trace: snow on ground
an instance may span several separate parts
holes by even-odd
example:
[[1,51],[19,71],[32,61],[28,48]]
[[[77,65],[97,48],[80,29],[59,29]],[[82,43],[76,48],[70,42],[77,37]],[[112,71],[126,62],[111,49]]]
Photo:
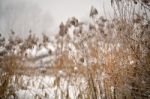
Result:
[[[77,77],[79,78],[72,77],[70,80],[70,78],[66,76],[67,77],[62,77],[62,75],[52,76],[53,75],[37,76],[27,76],[23,75],[21,76],[12,76],[12,79],[10,80],[9,87],[13,88],[13,90],[14,94],[10,95],[11,96],[8,98],[12,99],[16,98],[19,99],[40,99],[38,98],[45,99],[56,99],[57,96],[59,98],[57,99],[61,99],[67,97],[68,94],[71,99],[77,99],[78,95],[79,95],[80,91],[84,91],[86,89],[86,85],[85,80],[83,77]],[[12,89],[8,89],[9,91]]]

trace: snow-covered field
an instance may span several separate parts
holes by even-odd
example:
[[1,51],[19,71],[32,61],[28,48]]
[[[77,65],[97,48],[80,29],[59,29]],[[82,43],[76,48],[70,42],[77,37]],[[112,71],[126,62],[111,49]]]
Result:
[[12,76],[8,87],[9,87],[8,91],[13,93],[10,93],[9,99],[57,99],[66,99],[67,97],[73,99],[78,99],[79,95],[86,90],[87,85],[86,80],[82,77],[75,78],[75,77],[70,78],[66,76],[66,77],[61,76],[61,75],[56,77],[56,76],[49,75],[37,76],[27,76],[23,75],[21,76]]

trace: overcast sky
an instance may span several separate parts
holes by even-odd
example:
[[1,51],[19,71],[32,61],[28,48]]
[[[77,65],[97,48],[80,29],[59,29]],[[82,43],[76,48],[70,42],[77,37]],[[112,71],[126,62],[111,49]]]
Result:
[[88,18],[91,6],[93,6],[98,9],[100,15],[104,15],[104,9],[103,9],[104,7],[107,13],[110,9],[111,11],[110,4],[110,0],[0,0],[0,33],[1,33],[6,36],[8,36],[10,32],[10,29],[12,29],[19,34],[20,34],[23,36],[26,32],[27,34],[30,29],[35,33],[39,34],[43,32],[52,35],[56,32],[57,28],[61,21],[65,21],[64,22],[70,17],[74,16],[78,18],[80,20],[84,21],[88,20]]

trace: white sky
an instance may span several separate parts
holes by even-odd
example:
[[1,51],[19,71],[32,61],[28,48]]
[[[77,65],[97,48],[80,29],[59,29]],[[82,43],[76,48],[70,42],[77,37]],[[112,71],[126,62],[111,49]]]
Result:
[[65,21],[70,17],[74,16],[78,18],[80,20],[84,21],[88,20],[89,15],[91,6],[93,6],[97,8],[99,12],[100,15],[104,15],[104,11],[103,8],[105,4],[105,8],[106,12],[111,12],[110,4],[110,0],[0,0],[0,33],[1,33],[6,36],[9,35],[10,31],[10,29],[12,29],[18,33],[22,35],[23,35],[29,31],[31,29],[34,33],[38,33],[39,34],[43,32],[53,35],[55,31],[56,32],[57,28],[61,21]]

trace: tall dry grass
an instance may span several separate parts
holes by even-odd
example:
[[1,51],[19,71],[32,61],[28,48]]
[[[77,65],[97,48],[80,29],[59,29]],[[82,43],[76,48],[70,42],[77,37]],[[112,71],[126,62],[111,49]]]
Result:
[[[60,31],[56,39],[57,50],[53,53],[52,51],[51,54],[56,55],[55,61],[50,68],[46,68],[51,70],[53,74],[55,74],[57,78],[54,85],[58,86],[56,93],[56,97],[59,93],[60,89],[60,82],[61,76],[59,76],[59,71],[63,71],[68,78],[68,84],[75,78],[80,78],[82,75],[85,79],[86,83],[85,85],[86,89],[85,91],[81,91],[80,86],[76,86],[80,89],[80,94],[78,95],[78,99],[141,99],[148,99],[150,94],[150,59],[150,28],[149,21],[150,23],[149,12],[149,0],[111,0],[114,8],[114,12],[115,18],[111,20],[100,17],[95,24],[97,27],[93,25],[89,25],[89,31],[87,32],[82,31],[82,27],[75,36],[77,35],[78,41],[76,42],[71,40],[71,38],[67,33],[69,26],[68,24],[73,25],[76,23],[75,27],[81,26],[79,22],[75,19],[68,23],[60,25]],[[38,38],[34,35],[31,32],[28,38],[22,40],[14,38],[15,39],[9,39],[9,43],[6,44],[5,40],[1,38],[0,47],[7,49],[0,54],[0,64],[2,68],[6,75],[1,76],[1,87],[0,85],[1,93],[0,91],[1,97],[6,98],[6,92],[8,88],[9,79],[12,77],[10,76],[19,74],[18,70],[22,70],[24,76],[25,72],[26,65],[24,61],[26,59],[26,55],[25,51],[29,48],[30,49],[35,45],[42,46],[43,43],[44,47],[49,41],[49,37],[43,34],[43,42],[38,44]],[[65,92],[61,91],[61,98],[68,99],[70,98],[69,93],[67,88]],[[69,46],[70,42],[76,49],[77,53],[72,55],[72,54],[68,46]],[[19,45],[20,50],[16,55],[14,50],[16,45]],[[139,4],[138,6],[143,8],[140,11],[136,5]],[[14,31],[12,34],[14,35]]]

